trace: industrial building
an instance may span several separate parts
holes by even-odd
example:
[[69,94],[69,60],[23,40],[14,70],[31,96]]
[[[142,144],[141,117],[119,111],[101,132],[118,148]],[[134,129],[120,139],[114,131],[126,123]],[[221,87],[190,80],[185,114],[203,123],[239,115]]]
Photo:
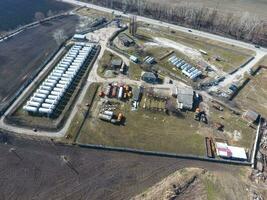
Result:
[[155,58],[150,56],[146,56],[144,59],[144,62],[148,64],[152,64],[156,63],[156,62]]
[[237,160],[247,160],[247,157],[245,149],[240,147],[230,146],[225,143],[217,142],[215,143],[216,149],[216,154],[222,158],[232,159]]
[[168,60],[171,64],[177,68],[177,69],[182,70],[182,73],[189,78],[193,80],[195,80],[200,76],[202,75],[202,72],[198,69],[189,64],[185,61],[182,59],[175,57],[177,56],[173,56],[168,59]]
[[152,72],[143,72],[141,76],[141,79],[146,82],[152,84],[156,84],[158,80],[158,78],[157,74],[156,74]]
[[95,44],[83,43],[77,43],[72,46],[68,52],[55,67],[48,76],[40,85],[29,99],[23,109],[28,112],[32,114],[37,114],[46,116],[50,117],[55,113],[62,100],[66,94],[68,90],[73,84],[74,81],[79,73],[86,65],[92,58],[96,52],[96,48]]
[[179,109],[181,109],[192,110],[194,101],[193,102],[194,96],[194,92],[192,88],[190,87],[185,87],[177,86],[179,87],[175,87],[173,93],[174,93],[173,96],[177,97],[177,104]]
[[250,110],[246,111],[243,115],[243,118],[249,122],[252,123],[258,123],[260,116],[258,113],[252,110]]
[[119,42],[124,46],[128,47],[134,45],[135,43],[133,39],[126,34],[124,33],[118,36],[118,38]]

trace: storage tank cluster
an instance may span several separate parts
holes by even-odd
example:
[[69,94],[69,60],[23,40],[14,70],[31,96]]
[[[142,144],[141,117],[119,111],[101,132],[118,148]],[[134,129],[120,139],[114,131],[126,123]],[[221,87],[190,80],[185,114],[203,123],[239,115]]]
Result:
[[53,114],[57,107],[60,101],[67,91],[72,84],[77,75],[83,67],[88,57],[93,55],[95,52],[95,48],[94,50],[95,45],[91,44],[83,43],[76,43],[61,60],[56,66],[53,70],[34,93],[27,102],[23,109],[31,113],[36,113],[49,116]]
[[191,79],[194,80],[202,74],[202,72],[198,69],[197,69],[182,59],[177,58],[176,56],[173,56],[169,58],[168,61],[178,69],[182,70],[182,73]]

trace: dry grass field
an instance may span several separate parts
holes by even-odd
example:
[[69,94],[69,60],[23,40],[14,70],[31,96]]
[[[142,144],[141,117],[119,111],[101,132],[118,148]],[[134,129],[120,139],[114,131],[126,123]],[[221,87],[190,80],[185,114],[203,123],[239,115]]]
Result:
[[0,71],[1,69],[0,78],[0,108],[10,101],[12,97],[16,92],[23,84],[29,80],[34,73],[54,50],[60,45],[55,40],[53,36],[54,32],[58,30],[63,30],[67,37],[68,37],[74,34],[76,25],[78,22],[78,16],[69,16],[63,18],[54,20],[43,24],[34,28],[27,30],[8,40],[0,43]]
[[[267,69],[262,69],[259,70],[259,71],[250,81],[240,92],[235,99],[238,105],[239,106],[245,110],[250,109],[252,109],[260,113],[265,117],[267,117],[267,83],[266,85],[267,77]],[[262,64],[266,66],[267,66],[267,57],[265,57],[265,59],[260,63]]]
[[55,145],[51,141],[31,140],[15,137],[8,135],[6,140],[8,144],[3,144],[2,136],[4,134],[0,133],[0,175],[1,179],[0,184],[0,199],[17,199],[21,200],[36,199],[42,200],[53,199],[63,200],[86,199],[94,200],[95,199],[128,199],[142,192],[175,171],[187,167],[198,167],[213,171],[226,172],[224,173],[235,174],[241,171],[239,167],[206,162],[158,157],[98,150],[88,149],[69,146]]
[[267,7],[267,1],[265,0],[169,0],[165,1],[157,0],[150,0],[148,1],[166,4],[189,4],[194,5],[200,7],[205,6],[203,7],[218,8],[220,11],[225,12],[229,12],[239,13],[244,13],[249,12],[252,16],[255,15],[265,20],[267,19],[267,15],[266,11]]

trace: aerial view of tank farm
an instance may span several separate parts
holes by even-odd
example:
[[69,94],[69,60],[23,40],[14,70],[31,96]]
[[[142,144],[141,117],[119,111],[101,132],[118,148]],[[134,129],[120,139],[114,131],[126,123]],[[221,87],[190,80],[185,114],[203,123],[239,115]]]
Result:
[[57,109],[57,107],[62,99],[64,98],[64,95],[71,85],[76,78],[78,73],[84,68],[87,62],[89,57],[94,55],[95,51],[95,45],[86,43],[75,43],[68,52],[56,66],[53,70],[34,93],[32,97],[28,100],[26,105],[22,108],[31,114],[44,115],[49,117],[53,115]]

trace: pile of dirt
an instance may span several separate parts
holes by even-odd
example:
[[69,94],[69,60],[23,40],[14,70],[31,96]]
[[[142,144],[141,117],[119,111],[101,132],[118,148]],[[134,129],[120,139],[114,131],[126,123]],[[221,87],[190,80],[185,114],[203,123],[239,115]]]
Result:
[[164,200],[196,199],[207,199],[207,197],[204,186],[199,178],[201,176],[207,172],[203,169],[197,168],[184,168],[186,169],[179,170],[165,178],[161,181],[156,184],[143,193],[136,196],[130,200],[149,200],[160,199]]

